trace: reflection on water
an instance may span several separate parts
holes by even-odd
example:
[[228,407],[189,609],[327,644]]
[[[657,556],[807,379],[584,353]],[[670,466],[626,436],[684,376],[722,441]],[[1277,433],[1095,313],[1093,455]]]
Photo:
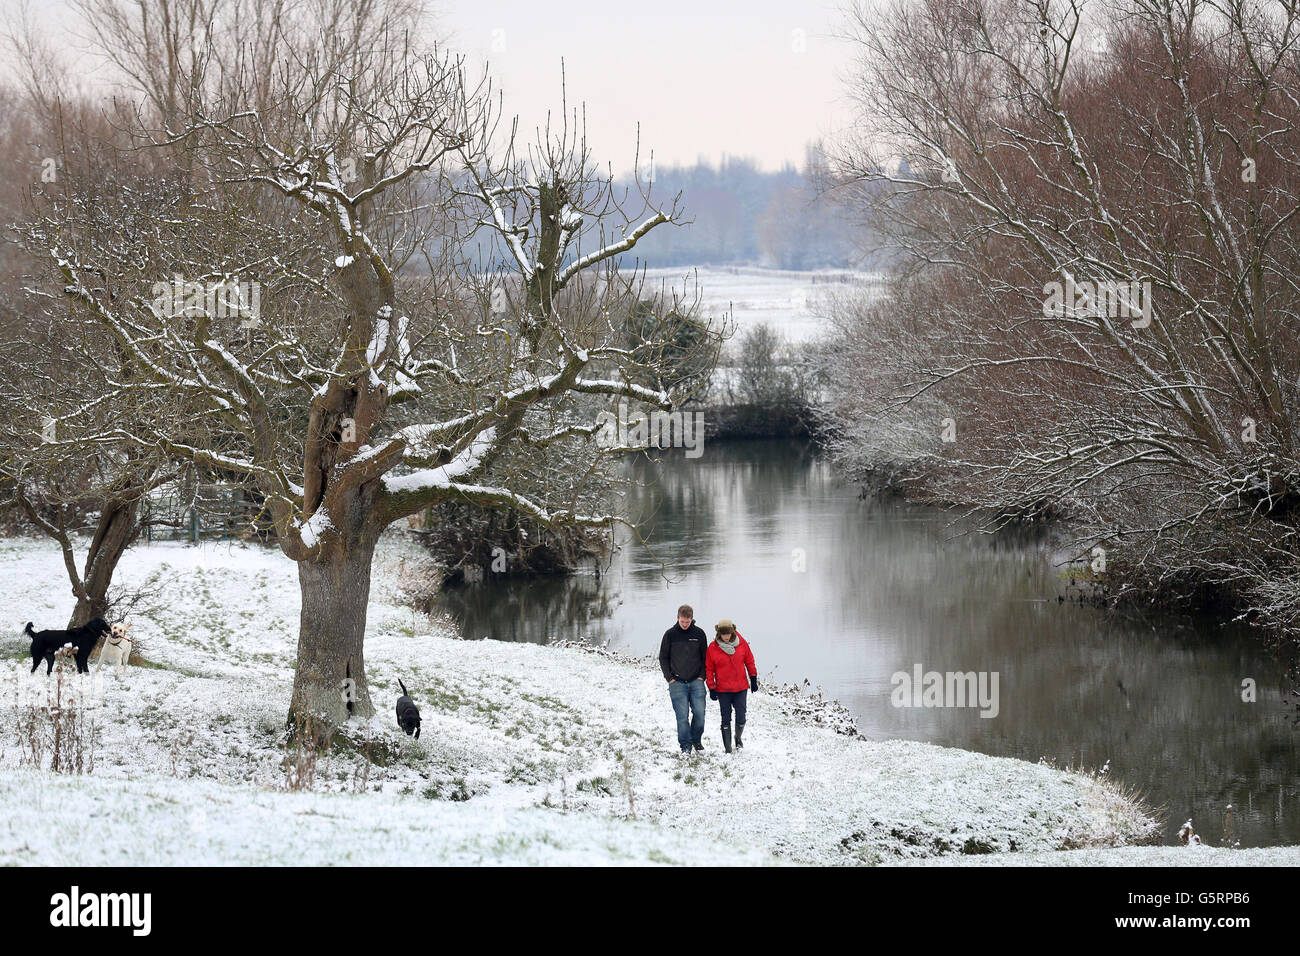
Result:
[[[680,603],[692,603],[702,625],[730,616],[754,647],[761,673],[789,683],[806,678],[849,706],[866,736],[905,737],[1001,755],[1095,769],[1109,762],[1111,774],[1168,809],[1168,842],[1189,816],[1208,843],[1222,844],[1229,803],[1233,806],[1231,834],[1245,846],[1300,843],[1300,747],[1287,711],[1285,671],[1250,635],[1207,622],[1139,621],[1056,601],[1063,585],[1052,555],[1035,543],[955,535],[951,516],[926,509],[860,500],[819,457],[797,442],[711,444],[699,460],[673,457],[630,465],[638,480],[632,512],[654,553],[649,554],[627,534],[607,571],[558,580],[490,581],[449,591],[444,600],[468,637],[527,641],[584,640],[639,654],[653,653]],[[975,709],[893,707],[891,676],[920,664],[927,671],[997,671],[1000,713],[981,719]],[[1258,702],[1241,702],[1242,679],[1257,681]]]

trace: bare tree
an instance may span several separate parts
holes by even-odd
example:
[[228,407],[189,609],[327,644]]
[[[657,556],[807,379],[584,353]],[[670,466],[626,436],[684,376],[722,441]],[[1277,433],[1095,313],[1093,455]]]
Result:
[[[117,438],[125,417],[161,418],[169,414],[158,395],[137,395],[146,405],[131,412],[103,398],[115,392],[101,368],[86,363],[82,341],[70,341],[67,309],[51,308],[48,314],[29,316],[20,338],[3,342],[9,374],[0,383],[0,475],[7,479],[8,495],[31,524],[59,545],[75,602],[68,627],[76,627],[96,617],[107,616],[111,602],[110,591],[119,560],[141,532],[141,505],[150,490],[173,474],[175,463],[156,451]],[[87,535],[82,565],[76,561],[80,535]]]
[[637,277],[622,277],[618,262],[649,230],[675,219],[675,205],[661,208],[634,194],[643,211],[625,216],[628,200],[592,162],[575,115],[517,152],[515,134],[504,135],[486,83],[471,83],[459,58],[417,52],[404,36],[341,59],[332,48],[285,33],[270,63],[275,95],[261,101],[253,77],[184,76],[185,97],[173,118],[140,111],[130,131],[133,140],[175,164],[177,188],[143,196],[134,224],[148,223],[147,251],[136,230],[122,229],[113,243],[84,240],[87,203],[49,201],[26,226],[25,244],[48,260],[51,283],[112,338],[140,378],[117,383],[114,402],[156,391],[186,413],[184,428],[165,420],[121,429],[120,439],[253,482],[283,550],[299,564],[302,606],[290,725],[336,726],[351,714],[371,714],[363,649],[372,556],[380,533],[393,521],[445,500],[509,508],[549,526],[608,526],[617,514],[602,505],[604,464],[617,450],[597,446],[597,402],[616,397],[666,408],[674,399],[643,356],[660,350],[628,348],[623,314],[637,298]]
[[[113,439],[122,422],[141,415],[156,418],[168,414],[156,395],[140,394],[129,407],[105,399],[114,378],[125,382],[132,374],[107,334],[80,328],[63,297],[26,289],[19,247],[6,241],[0,278],[0,341],[7,372],[0,380],[0,502],[16,507],[27,522],[59,544],[75,602],[69,627],[108,613],[112,580],[121,556],[138,535],[141,500],[156,483],[165,479],[174,464],[155,451]],[[2,203],[5,224],[21,219],[32,188],[56,193],[65,171],[77,167],[86,178],[119,179],[124,169],[103,166],[104,146],[115,136],[110,118],[84,99],[58,97],[58,62],[37,36],[27,33],[16,40],[18,58],[32,82],[26,92],[5,90],[6,164],[14,173],[5,180]],[[101,216],[85,224],[87,233],[94,233],[107,208],[101,208]],[[78,565],[78,537],[86,535],[84,561]]]
[[832,375],[847,435],[888,446],[879,421],[896,423],[914,470],[934,497],[986,506],[1001,520],[1069,510],[1093,539],[1113,547],[1136,581],[1210,580],[1244,586],[1296,563],[1295,518],[1300,489],[1296,442],[1298,375],[1295,211],[1300,137],[1295,40],[1300,11],[1285,2],[1138,0],[1104,6],[1068,0],[924,0],[896,3],[880,14],[858,7],[854,20],[861,70],[854,88],[870,130],[839,152],[839,173],[871,208],[875,225],[908,257],[903,286],[887,309],[849,309]]

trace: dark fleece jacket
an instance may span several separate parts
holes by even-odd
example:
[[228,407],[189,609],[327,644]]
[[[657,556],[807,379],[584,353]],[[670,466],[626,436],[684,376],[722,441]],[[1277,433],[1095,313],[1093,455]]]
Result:
[[664,633],[659,654],[661,668],[666,681],[674,680],[689,682],[705,676],[705,662],[708,640],[704,632],[693,620],[690,627],[684,630],[676,623]]

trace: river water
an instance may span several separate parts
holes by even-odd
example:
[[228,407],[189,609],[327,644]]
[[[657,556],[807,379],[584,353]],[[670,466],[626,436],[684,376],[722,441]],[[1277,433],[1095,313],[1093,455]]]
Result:
[[[1166,843],[1188,817],[1207,843],[1252,846],[1300,843],[1300,735],[1283,666],[1248,632],[1205,620],[1141,619],[1057,600],[1069,587],[1057,557],[1039,542],[958,534],[951,514],[902,504],[864,500],[803,442],[714,442],[694,461],[673,450],[662,461],[630,463],[632,513],[649,550],[626,531],[606,571],[555,579],[488,579],[445,592],[443,602],[467,637],[523,641],[582,640],[641,655],[653,653],[680,603],[691,603],[708,634],[717,618],[730,617],[753,647],[761,674],[784,683],[809,682],[851,709],[861,731],[871,739],[910,738],[992,754],[1107,772],[1166,812]],[[895,673],[912,673],[982,671],[997,676],[997,715],[982,718],[977,707],[894,706]],[[1244,679],[1255,681],[1256,702],[1241,699]],[[753,727],[753,746],[761,746],[761,728]]]

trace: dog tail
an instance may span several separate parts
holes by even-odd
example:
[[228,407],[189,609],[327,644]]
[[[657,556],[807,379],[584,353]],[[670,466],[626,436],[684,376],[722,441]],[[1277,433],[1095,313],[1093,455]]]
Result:
[[33,622],[28,622],[25,627],[24,631],[27,636],[34,638],[35,636],[33,629]]
[[403,696],[409,696],[409,692],[399,677],[399,685],[401,688]]

